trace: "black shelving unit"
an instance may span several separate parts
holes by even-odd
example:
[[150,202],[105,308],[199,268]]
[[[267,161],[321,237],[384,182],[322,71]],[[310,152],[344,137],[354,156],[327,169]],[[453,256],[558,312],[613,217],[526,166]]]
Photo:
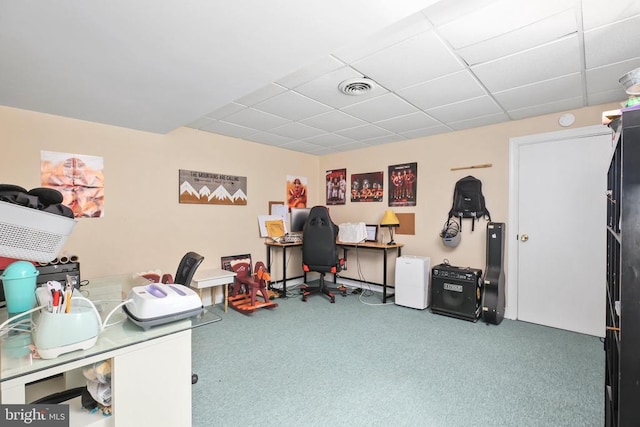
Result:
[[605,349],[606,353],[605,398],[605,426],[620,427],[637,426],[640,421],[640,110],[623,111],[621,120],[613,122],[615,149],[612,156],[608,172],[607,213],[607,293]]

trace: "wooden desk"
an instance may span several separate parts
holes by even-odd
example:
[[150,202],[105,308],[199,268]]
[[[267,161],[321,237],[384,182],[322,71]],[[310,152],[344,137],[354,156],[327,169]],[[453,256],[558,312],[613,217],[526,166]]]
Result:
[[[387,295],[387,288],[390,287],[387,283],[388,261],[388,254],[390,250],[395,250],[397,257],[401,257],[401,248],[405,245],[401,244],[388,244],[375,242],[349,243],[337,241],[337,245],[345,251],[345,260],[350,249],[360,249],[380,251],[383,253],[383,283],[379,284],[383,289],[383,303],[386,303],[387,297],[393,295]],[[286,249],[292,247],[302,247],[302,243],[288,243],[266,242],[267,250],[267,266],[271,266],[271,250],[275,248],[281,248],[283,251],[283,293],[286,293],[286,282],[287,278],[286,273]]]
[[224,312],[227,312],[228,308],[228,284],[234,283],[236,275],[236,273],[218,268],[211,268],[209,269],[197,270],[191,282],[190,287],[198,289],[201,300],[202,298],[202,290],[206,288],[211,288],[211,305],[215,307],[215,287],[222,285],[224,285]]
[[401,256],[401,248],[405,245],[401,244],[388,244],[375,242],[348,243],[337,241],[338,246],[342,247],[345,252],[344,257],[346,261],[349,249],[360,249],[382,251],[383,253],[383,283],[381,285],[383,289],[383,303],[386,303],[387,297],[395,296],[393,295],[395,294],[387,295],[387,288],[390,287],[387,283],[388,261],[388,254],[390,250],[395,250],[397,258]]

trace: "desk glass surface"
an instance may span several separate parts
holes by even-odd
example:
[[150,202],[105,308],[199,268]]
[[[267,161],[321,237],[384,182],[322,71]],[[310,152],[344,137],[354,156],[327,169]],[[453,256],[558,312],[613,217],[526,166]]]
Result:
[[[120,308],[109,319],[109,324],[115,324],[104,329],[99,335],[96,344],[87,350],[79,350],[64,354],[54,359],[40,359],[34,358],[31,352],[25,355],[15,356],[15,350],[8,350],[8,340],[17,337],[29,340],[30,334],[25,332],[4,334],[0,339],[0,382],[92,356],[186,330],[219,321],[220,317],[205,308],[201,314],[197,316],[153,327],[145,331],[131,322]],[[96,279],[92,279],[89,285],[81,288],[85,295],[88,290],[90,300],[92,293],[99,294],[101,290],[109,289],[111,300],[104,299],[95,304],[103,320],[114,307],[118,305],[121,292],[112,293],[116,289],[128,290],[132,285],[139,285],[147,282],[129,275],[122,275]],[[7,310],[3,308],[0,312],[0,324],[7,319]]]

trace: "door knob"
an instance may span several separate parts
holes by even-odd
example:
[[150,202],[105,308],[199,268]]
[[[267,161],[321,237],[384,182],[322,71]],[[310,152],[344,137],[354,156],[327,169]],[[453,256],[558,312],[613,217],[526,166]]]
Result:
[[529,238],[527,234],[522,234],[520,239],[523,243],[524,242],[528,241]]

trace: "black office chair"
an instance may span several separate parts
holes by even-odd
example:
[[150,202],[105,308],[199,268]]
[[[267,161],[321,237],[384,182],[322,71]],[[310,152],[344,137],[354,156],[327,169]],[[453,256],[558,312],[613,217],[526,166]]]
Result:
[[336,239],[338,234],[338,226],[332,222],[328,210],[325,206],[316,206],[311,209],[303,230],[303,242],[302,246],[303,256],[303,269],[305,273],[310,272],[316,272],[320,273],[319,285],[315,287],[311,287],[306,284],[301,286],[303,293],[302,300],[307,302],[307,297],[313,293],[322,293],[330,298],[331,303],[335,303],[335,297],[332,291],[338,290],[346,297],[346,288],[342,287],[335,289],[330,288],[325,285],[325,277],[326,273],[336,273],[342,270],[345,261],[339,257],[336,243]]
[[192,279],[197,269],[203,261],[204,257],[194,252],[189,252],[184,255],[179,264],[175,277],[171,277],[170,273],[162,276],[162,283],[172,283],[181,284],[189,287]]

